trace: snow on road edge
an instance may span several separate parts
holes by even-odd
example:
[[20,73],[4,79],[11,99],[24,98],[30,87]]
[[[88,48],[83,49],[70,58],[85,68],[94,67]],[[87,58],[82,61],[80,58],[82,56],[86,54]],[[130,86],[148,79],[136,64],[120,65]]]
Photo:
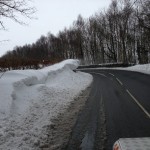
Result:
[[82,69],[84,68],[80,69],[76,69],[79,70],[88,70],[86,69],[95,70],[99,69],[103,70],[107,69],[108,70],[122,70],[131,71],[138,72],[146,74],[150,74],[150,64],[146,64],[140,65],[141,64],[129,67],[118,67],[114,68],[116,67],[112,68],[108,67],[110,68],[106,67],[100,68],[88,68]]
[[126,70],[132,71],[139,72],[146,74],[150,74],[150,64],[146,64],[142,65],[136,65],[131,67],[123,68],[121,69]]
[[121,70],[132,71],[141,73],[148,74],[150,75],[150,64],[146,64],[140,65],[141,64],[129,67],[121,68],[123,67],[118,68],[120,67],[114,68],[100,68],[103,69],[112,69],[113,71],[113,69],[117,70]]
[[57,115],[65,110],[74,99],[76,97],[80,94],[80,92],[90,85],[92,81],[92,76],[88,74],[79,72],[76,73],[72,71],[74,69],[78,66],[79,62],[78,60],[66,60],[61,63],[39,70],[12,71],[6,72],[5,76],[0,80],[0,84],[2,88],[0,90],[0,104],[2,104],[0,108],[0,149],[4,149],[6,150],[10,149],[14,150],[19,149],[38,149],[48,137],[47,136],[47,129],[50,125],[53,118],[57,117]]

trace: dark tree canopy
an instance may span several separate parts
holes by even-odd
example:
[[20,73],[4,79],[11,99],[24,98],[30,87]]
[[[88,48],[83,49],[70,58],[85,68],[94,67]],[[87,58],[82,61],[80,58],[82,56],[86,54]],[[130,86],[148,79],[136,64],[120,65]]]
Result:
[[13,68],[30,67],[37,66],[38,63],[51,64],[68,58],[79,59],[85,64],[115,63],[138,63],[142,64],[150,62],[150,0],[112,0],[112,2],[107,10],[99,12],[92,16],[86,19],[79,15],[76,21],[73,22],[72,26],[61,31],[56,35],[50,33],[46,36],[42,36],[34,43],[29,45],[19,46],[15,47],[13,51],[7,52],[0,60],[0,68]]

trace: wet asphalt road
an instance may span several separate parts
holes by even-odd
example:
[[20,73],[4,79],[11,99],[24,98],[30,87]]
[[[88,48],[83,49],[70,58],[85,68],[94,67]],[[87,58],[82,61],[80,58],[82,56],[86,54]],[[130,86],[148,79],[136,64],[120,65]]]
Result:
[[92,70],[89,69],[84,71],[92,74],[94,78],[90,95],[88,99],[84,108],[78,117],[77,121],[73,129],[71,137],[67,147],[65,148],[68,150],[95,150],[102,149],[111,150],[114,142],[120,138],[146,137],[150,137],[150,75],[146,75],[141,73],[137,73],[128,71],[110,70],[97,70],[99,69]]

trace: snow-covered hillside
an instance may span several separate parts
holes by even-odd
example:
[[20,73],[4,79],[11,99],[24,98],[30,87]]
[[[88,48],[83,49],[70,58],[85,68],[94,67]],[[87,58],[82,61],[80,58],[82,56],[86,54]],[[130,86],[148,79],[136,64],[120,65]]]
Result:
[[39,70],[22,70],[8,71],[4,73],[5,74],[0,73],[0,131],[0,149],[10,150],[25,149],[38,149],[39,146],[43,144],[47,137],[47,129],[50,125],[53,118],[57,117],[57,115],[65,110],[74,99],[75,97],[79,95],[82,90],[89,86],[92,81],[92,76],[88,74],[79,72],[76,73],[71,70],[75,69],[79,64],[79,60],[67,60],[62,62],[46,68]]

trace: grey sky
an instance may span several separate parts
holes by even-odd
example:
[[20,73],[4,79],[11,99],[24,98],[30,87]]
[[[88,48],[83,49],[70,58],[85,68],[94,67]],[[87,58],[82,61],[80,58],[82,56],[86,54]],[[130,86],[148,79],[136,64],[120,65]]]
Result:
[[6,40],[10,40],[7,42],[0,42],[0,56],[4,54],[6,51],[11,50],[16,46],[21,46],[25,44],[30,44],[34,42],[42,35],[47,35],[48,31],[54,34],[57,34],[59,30],[63,30],[65,26],[66,27],[67,27],[71,26],[73,21],[76,20],[78,15],[80,14],[85,18],[89,17],[90,16],[98,11],[108,7],[111,1],[112,0],[34,0],[33,5],[36,7],[37,11],[35,15],[38,19],[36,20],[25,20],[23,17],[22,20],[29,24],[27,25],[29,26],[22,26],[9,20],[4,20],[4,23],[8,31],[0,31],[0,41]]

